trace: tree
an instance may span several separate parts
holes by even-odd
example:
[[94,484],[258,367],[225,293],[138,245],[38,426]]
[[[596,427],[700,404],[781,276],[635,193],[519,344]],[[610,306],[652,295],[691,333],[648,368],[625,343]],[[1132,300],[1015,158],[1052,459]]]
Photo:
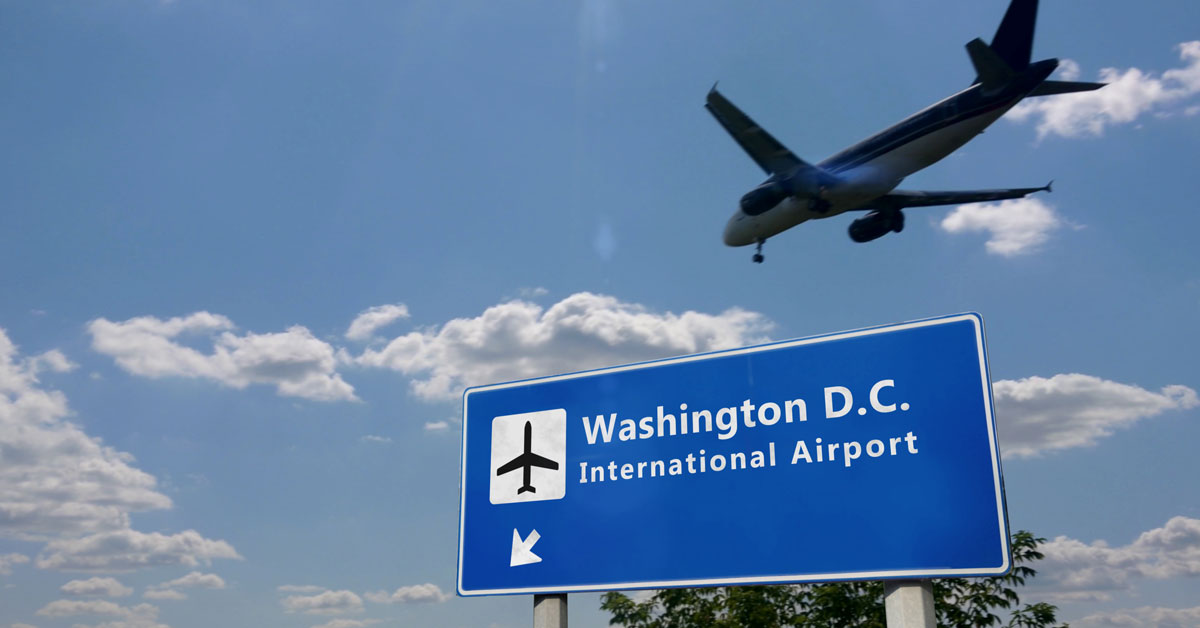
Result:
[[[611,614],[610,624],[634,628],[743,628],[779,628],[833,626],[885,627],[884,585],[878,581],[661,590],[645,601],[638,602],[619,592],[605,593],[600,607]],[[961,628],[1004,625],[1010,628],[1044,628],[1056,626],[1056,607],[1047,603],[1021,605],[1017,589],[1037,574],[1030,564],[1045,557],[1037,548],[1045,539],[1035,537],[1027,531],[1017,531],[1012,538],[1013,568],[1007,575],[981,578],[932,580],[938,626]],[[1001,611],[1009,613],[1007,623],[1000,616]]]

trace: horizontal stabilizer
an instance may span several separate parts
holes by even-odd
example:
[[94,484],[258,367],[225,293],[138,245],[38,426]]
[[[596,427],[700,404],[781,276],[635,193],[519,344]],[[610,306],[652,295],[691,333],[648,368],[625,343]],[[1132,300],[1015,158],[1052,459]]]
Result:
[[1008,83],[1015,75],[1013,68],[999,55],[981,39],[977,38],[966,44],[966,49],[978,76],[978,80],[983,86],[986,91],[1002,87]]
[[1059,81],[1047,80],[1042,83],[1027,96],[1045,96],[1059,94],[1072,93],[1096,90],[1106,85],[1106,83]]

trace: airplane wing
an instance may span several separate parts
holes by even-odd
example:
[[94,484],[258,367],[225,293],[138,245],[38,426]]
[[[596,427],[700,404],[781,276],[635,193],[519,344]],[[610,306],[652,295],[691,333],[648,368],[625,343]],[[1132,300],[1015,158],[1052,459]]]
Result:
[[533,453],[525,453],[498,468],[496,474],[498,476],[526,466],[533,466],[556,470],[558,469],[558,463]]
[[811,167],[796,156],[716,90],[715,84],[706,97],[705,107],[732,137],[767,174],[788,174],[800,167]]
[[497,469],[496,475],[498,476],[523,467],[523,459],[524,455],[515,458]]
[[548,459],[533,453],[523,455],[528,457],[527,463],[533,466],[544,468],[552,470],[557,470],[559,466],[557,462]]
[[910,207],[918,207],[963,204],[1021,198],[1038,191],[1051,191],[1051,184],[1042,187],[956,191],[911,191],[895,190],[871,202],[865,209],[881,208],[888,209],[900,209]]

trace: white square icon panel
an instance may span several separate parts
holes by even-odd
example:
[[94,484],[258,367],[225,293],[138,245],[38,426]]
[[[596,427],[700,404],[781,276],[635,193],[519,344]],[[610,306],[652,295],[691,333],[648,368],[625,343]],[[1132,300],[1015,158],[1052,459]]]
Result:
[[494,417],[492,424],[490,502],[496,504],[550,500],[564,498],[566,485],[565,453],[566,435],[566,410],[560,408],[541,411]]

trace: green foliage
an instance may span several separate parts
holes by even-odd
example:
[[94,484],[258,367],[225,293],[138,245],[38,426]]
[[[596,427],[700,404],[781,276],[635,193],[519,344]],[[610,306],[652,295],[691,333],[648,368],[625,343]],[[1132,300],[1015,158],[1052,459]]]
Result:
[[[610,624],[633,628],[780,628],[832,626],[886,627],[882,581],[816,584],[731,587],[701,589],[670,589],[659,591],[645,601],[637,602],[618,591],[603,595],[601,608],[611,614]],[[982,578],[932,580],[938,626],[960,628],[1003,626],[1010,628],[1045,628],[1057,626],[1056,607],[1045,602],[1021,606],[1017,589],[1037,574],[1030,564],[1045,557],[1036,549],[1045,539],[1035,537],[1026,530],[1013,534],[1013,568],[1008,575]],[[1008,613],[1006,624],[999,613]]]

